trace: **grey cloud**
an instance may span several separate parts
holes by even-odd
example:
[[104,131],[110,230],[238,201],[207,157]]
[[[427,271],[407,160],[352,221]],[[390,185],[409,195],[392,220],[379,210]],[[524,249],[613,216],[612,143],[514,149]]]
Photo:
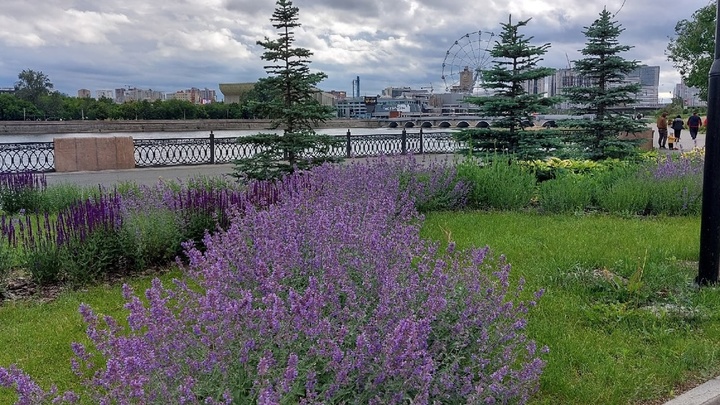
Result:
[[[144,0],[4,0],[0,21],[0,87],[12,86],[22,69],[43,70],[59,90],[74,96],[79,88],[104,89],[127,85],[171,91],[192,87],[217,88],[217,83],[233,81],[253,81],[265,75],[256,40],[276,34],[269,21],[275,3],[268,0],[187,0],[171,2],[148,2]],[[442,61],[456,39],[477,30],[500,32],[500,26],[512,12],[513,21],[533,17],[523,34],[535,37],[534,44],[552,43],[542,64],[558,68],[567,66],[567,58],[577,59],[584,44],[583,27],[591,25],[602,9],[602,4],[588,4],[587,0],[554,0],[548,4],[523,0],[411,0],[400,2],[381,0],[350,1],[330,0],[295,0],[293,4],[299,8],[302,27],[297,32],[297,43],[314,51],[311,68],[324,70],[329,76],[321,87],[351,92],[351,81],[359,74],[363,93],[376,94],[389,85],[441,88]],[[609,0],[608,9],[618,13],[617,18],[625,29],[620,41],[634,47],[625,57],[660,66],[664,80],[680,80],[663,54],[676,22],[707,4],[707,0],[689,0],[679,7],[676,0]]]

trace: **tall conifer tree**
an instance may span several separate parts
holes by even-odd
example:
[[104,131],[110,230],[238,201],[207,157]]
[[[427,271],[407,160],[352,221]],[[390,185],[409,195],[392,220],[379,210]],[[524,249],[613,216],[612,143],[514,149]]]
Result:
[[282,134],[258,134],[253,136],[237,138],[240,146],[253,148],[256,152],[253,157],[235,160],[235,175],[242,178],[267,179],[275,178],[298,169],[306,169],[323,162],[336,159],[327,157],[328,152],[339,143],[333,137],[316,134],[313,128],[332,117],[333,109],[328,106],[323,106],[315,97],[318,92],[316,85],[328,76],[322,72],[311,72],[309,67],[311,52],[307,49],[294,46],[294,29],[301,26],[298,20],[299,9],[289,0],[277,0],[276,7],[270,20],[278,32],[277,38],[273,40],[268,38],[256,43],[266,49],[261,58],[270,63],[264,67],[269,76],[260,80],[257,87],[262,88],[270,100],[260,106],[263,114],[271,119],[275,129],[282,129]]
[[618,38],[624,29],[616,22],[612,20],[612,15],[605,8],[591,26],[585,28],[583,32],[587,39],[586,46],[580,52],[586,57],[574,62],[573,71],[588,80],[592,85],[585,87],[578,86],[563,89],[567,100],[578,108],[579,112],[595,115],[592,120],[575,120],[566,124],[586,131],[587,136],[579,136],[575,141],[582,145],[582,149],[590,158],[597,159],[626,157],[635,153],[637,141],[617,139],[621,133],[634,133],[646,130],[645,125],[625,115],[613,111],[612,107],[632,105],[641,89],[641,83],[627,83],[627,75],[637,69],[640,64],[636,61],[628,61],[619,55],[632,47],[619,44]]
[[500,40],[495,42],[490,54],[494,59],[492,68],[481,72],[483,82],[480,86],[489,91],[490,96],[480,97],[468,97],[467,101],[479,106],[481,115],[494,118],[492,129],[486,130],[475,129],[464,131],[460,138],[472,142],[474,148],[484,150],[501,150],[515,153],[524,158],[538,157],[546,150],[561,147],[555,131],[550,137],[547,132],[537,131],[528,131],[524,129],[533,119],[533,113],[544,113],[559,100],[540,94],[530,94],[524,86],[540,81],[554,73],[554,69],[537,66],[549,48],[549,43],[538,46],[531,45],[532,37],[527,37],[519,32],[521,28],[526,26],[530,19],[513,24],[510,15],[507,23],[503,24]]

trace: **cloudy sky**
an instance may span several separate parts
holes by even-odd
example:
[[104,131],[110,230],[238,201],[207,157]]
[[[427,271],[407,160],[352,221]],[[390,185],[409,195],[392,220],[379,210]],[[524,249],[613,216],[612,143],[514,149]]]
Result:
[[[568,60],[579,59],[585,40],[582,31],[596,19],[605,6],[625,30],[620,37],[620,42],[634,47],[624,57],[661,68],[660,85],[661,98],[668,97],[680,78],[664,54],[676,23],[708,4],[708,0],[371,0],[295,0],[302,26],[295,30],[297,45],[313,51],[311,68],[325,72],[329,77],[319,86],[324,90],[353,91],[353,80],[360,76],[360,95],[376,95],[389,86],[432,87],[434,92],[442,92],[458,73],[449,71],[450,65],[488,63],[483,50],[492,46],[503,22],[532,18],[521,33],[534,37],[533,45],[552,44],[541,65],[556,68],[568,67]],[[0,9],[0,87],[12,87],[21,71],[27,69],[44,72],[60,92],[73,96],[83,87],[92,91],[130,86],[167,92],[195,87],[219,90],[218,83],[254,81],[264,76],[262,49],[255,43],[267,36],[275,39],[276,33],[269,20],[276,4],[271,0],[3,0]]]

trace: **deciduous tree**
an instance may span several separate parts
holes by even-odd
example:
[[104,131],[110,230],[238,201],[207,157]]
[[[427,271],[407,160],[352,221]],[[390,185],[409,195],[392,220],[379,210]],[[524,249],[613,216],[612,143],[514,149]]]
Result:
[[15,92],[14,94],[19,98],[30,102],[37,106],[41,98],[42,97],[48,95],[53,87],[48,76],[41,71],[36,71],[29,69],[22,71],[18,76],[18,80],[14,85]]
[[680,20],[675,27],[676,37],[671,38],[666,51],[667,58],[679,72],[684,82],[689,86],[695,87],[700,90],[699,95],[702,100],[707,100],[708,90],[708,74],[714,58],[714,47],[716,20],[716,6],[715,2],[699,9],[693,13],[691,18]]

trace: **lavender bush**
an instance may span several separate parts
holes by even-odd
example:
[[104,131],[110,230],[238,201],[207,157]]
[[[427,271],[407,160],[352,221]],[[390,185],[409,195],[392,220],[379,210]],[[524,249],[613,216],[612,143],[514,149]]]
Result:
[[16,213],[23,209],[27,211],[35,211],[38,207],[41,192],[46,189],[47,183],[45,175],[29,172],[20,172],[18,173],[0,173],[0,207],[5,213],[12,214]]
[[633,176],[619,176],[599,189],[596,198],[600,208],[610,213],[625,213],[633,215],[696,215],[700,213],[700,209],[702,189],[702,176],[703,166],[702,157],[691,155],[682,155],[678,156],[663,156],[640,167]]
[[120,197],[114,192],[76,203],[52,217],[48,212],[28,214],[18,221],[3,221],[3,233],[12,246],[22,250],[24,257],[24,263],[34,280],[42,284],[55,283],[61,281],[77,284],[82,284],[111,273],[124,272],[135,270],[137,262],[132,255],[133,249],[123,230],[120,212]]
[[674,158],[670,155],[659,158],[656,164],[650,167],[643,178],[650,188],[649,211],[653,214],[678,215],[700,215],[702,195],[703,159],[692,155],[682,155]]
[[[84,304],[81,309],[94,350],[75,343],[76,360],[73,367],[83,380],[88,400],[97,403],[410,403],[523,403],[535,392],[544,363],[534,342],[525,336],[526,315],[539,293],[531,301],[522,301],[522,282],[513,289],[509,280],[510,267],[502,257],[493,258],[488,249],[437,251],[437,246],[419,238],[420,220],[408,187],[402,187],[397,166],[386,162],[375,165],[325,166],[286,178],[276,186],[283,196],[263,210],[250,203],[231,214],[228,228],[204,237],[204,250],[187,243],[186,278],[166,287],[156,280],[142,299],[127,287],[123,288],[129,313],[127,330],[109,316],[101,319]],[[36,398],[72,402],[75,394],[47,395],[16,369],[0,369],[0,385],[16,387],[21,404]]]

